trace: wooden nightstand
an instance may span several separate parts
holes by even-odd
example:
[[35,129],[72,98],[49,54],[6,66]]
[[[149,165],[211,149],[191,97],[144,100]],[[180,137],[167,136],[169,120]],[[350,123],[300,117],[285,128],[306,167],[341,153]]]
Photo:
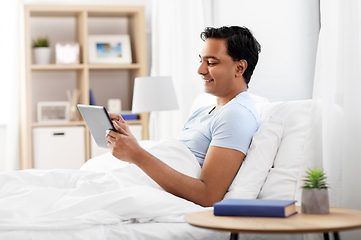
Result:
[[329,239],[329,232],[333,232],[335,240],[339,239],[339,231],[349,230],[361,228],[361,210],[342,208],[330,208],[330,214],[302,214],[300,207],[297,207],[298,214],[285,218],[248,217],[228,217],[214,216],[212,211],[208,211],[190,214],[185,217],[185,220],[190,224],[197,227],[221,231],[231,232],[231,239],[238,239],[238,233],[282,233],[286,234],[299,233],[323,233],[325,240]]

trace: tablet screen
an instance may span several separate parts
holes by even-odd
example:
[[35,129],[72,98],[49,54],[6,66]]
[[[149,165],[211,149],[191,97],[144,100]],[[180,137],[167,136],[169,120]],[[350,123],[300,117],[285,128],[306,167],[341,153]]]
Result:
[[107,143],[107,141],[105,137],[106,135],[106,130],[112,129],[110,130],[116,131],[105,107],[101,106],[87,105],[78,104],[77,106],[93,137],[95,141],[99,147],[108,148]]

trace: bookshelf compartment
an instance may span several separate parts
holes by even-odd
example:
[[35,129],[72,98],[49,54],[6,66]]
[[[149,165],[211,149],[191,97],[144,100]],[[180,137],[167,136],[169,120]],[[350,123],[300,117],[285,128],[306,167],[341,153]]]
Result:
[[[80,63],[82,63],[82,58],[81,54],[83,47],[83,41],[82,32],[78,31],[80,26],[84,24],[83,21],[83,13],[74,13],[70,15],[64,14],[58,14],[54,16],[49,15],[52,13],[48,12],[43,15],[35,14],[35,16],[30,18],[29,22],[30,38],[28,43],[32,48],[32,41],[40,37],[48,37],[50,45],[51,51],[51,62],[49,63],[55,64],[55,47],[56,43],[67,42],[75,42],[79,43],[80,49]],[[32,57],[31,58],[33,64],[35,63],[33,54],[31,53]]]
[[129,71],[121,70],[91,70],[89,76],[90,84],[90,89],[92,90],[96,104],[97,105],[105,106],[107,109],[108,99],[120,99],[121,101],[122,110],[131,110],[132,101],[133,83],[134,81],[130,79]]

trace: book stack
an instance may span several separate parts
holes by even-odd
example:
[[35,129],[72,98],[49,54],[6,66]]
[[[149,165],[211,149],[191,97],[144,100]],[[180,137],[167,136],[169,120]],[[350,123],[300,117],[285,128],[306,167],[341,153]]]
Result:
[[288,217],[292,215],[297,213],[295,204],[296,200],[283,200],[249,199],[227,199],[214,204],[214,215],[219,216],[237,216],[260,217]]

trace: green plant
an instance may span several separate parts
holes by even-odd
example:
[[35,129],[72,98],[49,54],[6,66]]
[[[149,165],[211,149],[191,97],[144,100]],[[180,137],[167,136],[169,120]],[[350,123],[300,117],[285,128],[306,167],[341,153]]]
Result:
[[321,189],[327,189],[328,187],[326,180],[326,176],[322,168],[316,168],[312,169],[307,169],[309,170],[305,173],[307,174],[304,180],[304,183],[303,188],[310,189],[314,188]]
[[47,37],[40,37],[35,40],[33,40],[33,48],[44,47],[49,47],[49,41]]

